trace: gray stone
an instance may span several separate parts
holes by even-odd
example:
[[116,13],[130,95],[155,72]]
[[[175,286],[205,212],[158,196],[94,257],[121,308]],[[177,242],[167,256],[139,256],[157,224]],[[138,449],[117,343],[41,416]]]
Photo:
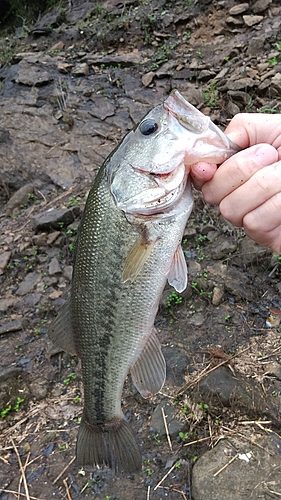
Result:
[[41,274],[35,271],[32,272],[27,274],[25,278],[22,282],[19,283],[19,286],[16,292],[16,295],[18,295],[22,296],[30,292],[41,279]]
[[249,7],[249,3],[243,3],[235,5],[229,9],[229,14],[232,15],[238,15],[246,11]]
[[79,207],[75,206],[75,207],[63,209],[58,209],[52,208],[43,213],[31,218],[31,223],[36,233],[37,231],[53,228],[54,229],[60,229],[72,223],[78,215],[79,215],[80,211]]
[[91,106],[90,111],[89,111],[91,115],[102,120],[104,120],[108,117],[114,115],[116,111],[116,108],[113,102],[109,99],[104,96],[100,95],[95,95],[90,98],[93,102],[93,106]]
[[240,253],[243,265],[249,265],[255,263],[257,263],[260,258],[271,254],[271,252],[266,248],[262,247],[256,243],[250,238],[246,236],[240,240]]
[[203,378],[199,383],[193,398],[196,398],[198,402],[203,401],[208,404],[210,408],[221,409],[225,407],[230,407],[235,411],[239,411],[252,418],[258,418],[263,415],[272,416],[274,411],[265,396],[260,385],[251,379],[247,379],[238,373],[234,374],[227,366],[221,366]]
[[149,86],[153,81],[154,77],[155,77],[156,73],[152,71],[150,71],[142,76],[142,82],[145,87]]
[[72,70],[72,74],[76,76],[87,76],[89,73],[89,67],[87,63],[80,63],[82,64],[77,64]]
[[0,326],[0,335],[4,334],[5,333],[10,333],[10,332],[22,330],[23,327],[22,320],[13,320]]
[[13,195],[7,203],[5,207],[5,211],[4,212],[6,216],[10,215],[13,212],[14,208],[21,206],[19,205],[24,205],[28,203],[29,195],[33,193],[34,189],[34,185],[31,183],[25,185],[15,192]]
[[269,6],[272,2],[272,0],[258,0],[252,5],[252,9],[255,14],[257,14],[265,11]]
[[162,408],[164,412],[169,433],[171,439],[178,437],[179,432],[181,432],[186,424],[182,419],[178,417],[175,408],[166,401],[162,400],[160,404],[156,408],[152,416],[151,421],[151,425],[157,434],[161,437],[166,436],[166,431],[163,417]]
[[51,276],[62,272],[59,261],[58,261],[57,257],[53,257],[53,258],[50,263],[48,269],[49,275]]
[[4,251],[0,256],[0,274],[3,274],[5,269],[9,262],[11,255],[11,251]]
[[[281,495],[281,477],[279,473],[281,466],[281,438],[275,434],[271,434],[264,437],[259,435],[255,436],[246,436],[246,439],[231,436],[231,441],[226,440],[222,440],[211,450],[205,453],[195,464],[192,471],[192,500],[241,500],[245,498],[250,498],[253,500],[276,498]],[[220,470],[225,466],[224,470]]]
[[247,26],[251,27],[255,25],[260,23],[263,19],[263,16],[255,15],[244,15],[243,18],[244,22]]

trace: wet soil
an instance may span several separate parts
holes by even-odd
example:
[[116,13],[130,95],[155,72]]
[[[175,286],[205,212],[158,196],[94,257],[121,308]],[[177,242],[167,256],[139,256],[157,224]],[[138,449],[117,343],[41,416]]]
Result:
[[189,268],[189,286],[181,296],[166,286],[155,322],[167,362],[167,381],[160,394],[143,401],[128,378],[124,387],[122,405],[142,451],[143,466],[141,474],[116,476],[110,469],[78,468],[75,462],[75,442],[83,405],[83,391],[79,360],[55,349],[47,339],[48,326],[66,299],[71,277],[74,241],[88,191],[98,168],[128,130],[153,106],[162,101],[172,88],[178,88],[187,99],[207,114],[223,129],[237,111],[280,113],[281,71],[281,9],[278,2],[192,1],[167,2],[159,0],[148,2],[139,0],[130,2],[66,3],[20,33],[1,40],[0,69],[2,121],[0,125],[1,184],[0,333],[1,356],[0,367],[0,500],[10,500],[15,498],[60,499],[100,498],[104,500],[192,499],[192,468],[204,453],[234,433],[253,439],[271,433],[280,433],[281,389],[281,300],[281,266],[279,257],[253,243],[241,229],[234,228],[222,218],[217,207],[211,207],[194,191],[195,207],[184,234],[183,247]]

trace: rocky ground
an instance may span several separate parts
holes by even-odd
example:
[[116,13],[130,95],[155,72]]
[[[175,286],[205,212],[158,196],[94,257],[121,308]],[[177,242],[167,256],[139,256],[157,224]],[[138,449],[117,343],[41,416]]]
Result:
[[280,258],[255,244],[221,217],[217,208],[205,204],[199,193],[194,192],[196,203],[185,233],[183,245],[189,268],[189,287],[183,295],[176,294],[168,287],[164,292],[156,322],[168,367],[167,381],[161,393],[150,400],[141,400],[128,379],[123,394],[123,409],[135,433],[143,455],[143,473],[117,477],[108,469],[78,468],[74,462],[75,442],[83,400],[79,360],[56,350],[48,341],[47,328],[65,300],[71,277],[74,240],[87,193],[98,168],[124,135],[150,108],[160,103],[174,87],[223,129],[238,111],[279,113],[281,106],[281,8],[278,1],[262,0],[240,3],[230,0],[167,2],[163,0],[143,0],[86,2],[74,1],[60,4],[30,27],[25,19],[12,35],[5,33],[0,41],[0,80],[1,234],[0,277],[1,281],[0,368],[0,500],[100,498],[106,500],[194,499],[199,500],[278,499],[281,495],[281,343]]

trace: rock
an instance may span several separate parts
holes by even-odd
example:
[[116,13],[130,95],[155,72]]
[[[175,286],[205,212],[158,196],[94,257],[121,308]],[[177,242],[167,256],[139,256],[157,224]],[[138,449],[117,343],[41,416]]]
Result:
[[22,296],[30,292],[34,287],[41,279],[41,273],[36,272],[38,271],[34,271],[32,272],[27,274],[23,281],[20,282],[18,288],[16,292],[16,295],[18,295]]
[[[244,498],[247,491],[250,493],[251,500],[256,500],[276,497],[274,491],[280,495],[281,487],[281,479],[278,471],[281,467],[281,438],[276,434],[272,434],[265,436],[246,436],[246,439],[236,436],[234,432],[231,436],[231,441],[225,440],[220,440],[218,444],[211,450],[205,453],[195,464],[192,471],[192,496],[193,500],[236,500]],[[226,468],[217,474],[224,466]],[[235,459],[230,463],[231,459]]]
[[227,366],[221,366],[203,378],[199,383],[193,398],[195,397],[197,401],[203,401],[209,404],[210,408],[220,410],[224,407],[231,407],[233,411],[239,411],[249,417],[258,418],[264,415],[272,416],[271,406],[266,399],[260,384],[251,379],[247,379],[238,373],[234,374]]
[[212,297],[212,303],[214,306],[218,306],[223,300],[224,296],[224,287],[222,286],[215,286],[213,290]]
[[145,87],[147,87],[152,83],[154,78],[156,74],[155,72],[151,71],[142,76],[142,82]]
[[226,274],[225,283],[225,289],[230,296],[234,296],[238,298],[242,298],[249,299],[251,298],[250,287],[248,284],[249,280],[246,274],[237,269],[233,267],[229,267]]
[[237,246],[236,244],[231,242],[224,239],[221,241],[218,240],[211,244],[209,248],[210,248],[211,255],[213,259],[217,260],[229,257],[232,253],[236,251]]
[[3,274],[5,269],[9,262],[12,252],[10,251],[4,251],[0,256],[0,275],[2,275]]
[[73,280],[72,279],[73,266],[72,265],[68,265],[64,267],[63,272],[63,277],[69,281]]
[[247,26],[251,27],[255,25],[260,23],[263,19],[263,16],[255,15],[244,15],[243,18],[244,22]]
[[235,5],[229,9],[229,13],[231,16],[234,15],[238,15],[246,11],[249,7],[249,3],[243,3]]
[[11,307],[15,305],[15,304],[18,300],[18,298],[12,297],[7,297],[9,298],[1,299],[0,302],[0,312],[5,312]]
[[77,65],[73,67],[72,72],[73,75],[76,76],[87,76],[89,73],[89,67],[87,63],[80,63],[82,64],[77,64]]
[[33,381],[30,385],[30,391],[32,395],[33,396],[34,396],[36,400],[41,400],[45,398],[47,396],[49,387],[48,381],[44,379],[38,379]]
[[163,417],[162,408],[164,411],[167,425],[171,439],[178,437],[180,431],[182,431],[186,424],[183,419],[177,416],[176,409],[166,401],[162,400],[160,404],[158,404],[152,416],[151,421],[151,425],[160,438],[166,436],[166,431],[164,422]]
[[92,2],[84,2],[80,4],[80,1],[76,6],[74,2],[73,2],[70,9],[66,12],[66,20],[71,23],[76,23],[79,21],[86,19],[96,8],[95,4]]
[[4,334],[5,333],[10,333],[10,332],[22,330],[23,326],[23,321],[21,320],[12,320],[5,324],[1,325],[0,326],[0,335]]
[[54,80],[54,75],[52,74],[50,66],[46,70],[47,55],[41,61],[37,56],[25,58],[21,61],[18,66],[18,73],[14,82],[29,86],[39,86],[46,85]]
[[252,78],[246,77],[247,78],[243,78],[227,82],[227,86],[228,90],[232,90],[236,91],[238,90],[250,88],[256,85],[257,85],[258,82]]
[[272,253],[266,248],[262,247],[256,243],[250,238],[246,235],[244,238],[240,240],[240,252],[242,261],[244,265],[248,265],[253,264],[258,262],[261,257],[266,257],[264,256],[269,255]]
[[14,366],[1,366],[0,364],[0,383],[2,383],[5,381],[16,377],[17,378],[22,372],[22,367]]
[[269,6],[272,2],[272,0],[258,0],[252,5],[252,9],[255,14],[257,14],[265,11]]
[[277,92],[281,93],[281,73],[276,73],[274,77],[273,77],[271,81],[271,85],[277,90]]
[[62,73],[67,74],[69,71],[73,66],[73,64],[60,61],[57,62],[57,67],[58,71]]
[[252,37],[249,41],[247,50],[247,54],[251,55],[252,56],[256,56],[260,54],[264,48],[265,42],[265,37],[261,36]]
[[51,276],[56,274],[61,273],[61,268],[58,260],[57,257],[53,257],[49,265],[48,271]]
[[34,185],[32,183],[28,183],[15,192],[6,205],[5,208],[4,212],[6,216],[10,215],[16,207],[18,207],[21,205],[25,205],[27,204],[29,199],[29,195],[33,193],[34,189]]
[[58,51],[63,49],[64,47],[64,42],[62,41],[60,41],[56,43],[48,50],[51,51]]
[[72,223],[78,215],[79,215],[80,211],[79,207],[75,206],[74,207],[63,209],[58,209],[52,208],[43,213],[31,218],[31,223],[36,233],[41,230],[52,229],[58,229],[66,226]]
[[91,115],[96,117],[100,119],[101,120],[105,120],[107,117],[114,116],[116,111],[116,107],[112,101],[102,95],[95,95],[90,98],[93,103],[93,107],[92,105],[89,111]]
[[188,366],[189,368],[190,361],[184,351],[174,346],[173,347],[167,346],[162,348],[163,353],[166,361],[167,370],[166,379],[176,386],[181,387],[185,382],[185,376],[188,371]]

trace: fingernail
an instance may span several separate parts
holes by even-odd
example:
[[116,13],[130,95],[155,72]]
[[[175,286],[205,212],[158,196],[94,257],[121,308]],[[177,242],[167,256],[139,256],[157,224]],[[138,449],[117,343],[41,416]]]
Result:
[[263,144],[255,146],[256,150],[255,148],[254,156],[257,162],[264,166],[265,166],[269,165],[278,161],[278,153],[276,149],[272,146],[268,144]]

